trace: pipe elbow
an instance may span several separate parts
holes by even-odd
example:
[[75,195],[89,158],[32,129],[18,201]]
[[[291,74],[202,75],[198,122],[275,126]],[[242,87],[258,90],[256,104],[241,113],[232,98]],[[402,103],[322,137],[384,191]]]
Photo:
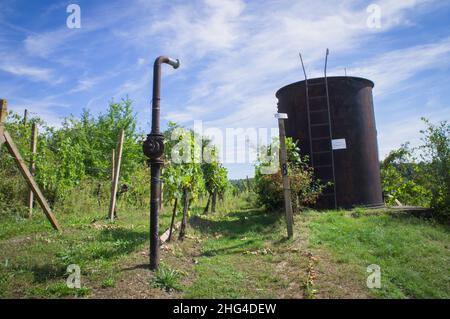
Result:
[[155,67],[158,67],[163,63],[171,65],[174,69],[176,69],[180,66],[180,62],[179,59],[173,59],[169,57],[165,56],[159,56],[155,61]]

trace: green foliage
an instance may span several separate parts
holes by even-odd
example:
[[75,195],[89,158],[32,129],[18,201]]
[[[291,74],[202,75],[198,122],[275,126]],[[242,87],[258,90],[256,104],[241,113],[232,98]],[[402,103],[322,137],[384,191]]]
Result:
[[124,129],[124,135],[123,154],[121,166],[121,175],[125,180],[129,180],[136,170],[141,168],[145,160],[145,156],[143,155],[141,142],[143,139],[143,135],[138,133],[136,127],[136,120],[132,105],[132,101],[127,98],[118,103],[113,101],[109,105],[108,109],[105,114],[101,114],[96,118],[92,117],[88,111],[84,110],[80,121],[72,121],[69,126],[74,137],[78,143],[82,145],[84,163],[87,169],[88,174],[95,177],[106,178],[110,176],[111,166],[111,149],[117,149],[118,134],[120,129]]
[[[72,116],[65,118],[60,128],[48,127],[40,118],[32,118],[25,126],[20,116],[12,112],[9,115],[6,125],[26,163],[30,162],[30,152],[31,125],[34,121],[39,124],[39,130],[36,161],[36,180],[50,203],[64,202],[76,187],[86,179],[95,179],[101,184],[109,183],[111,172],[111,150],[116,148],[119,130],[124,129],[124,139],[121,169],[121,181],[130,184],[130,192],[125,196],[129,203],[135,203],[142,205],[149,191],[148,186],[148,170],[146,166],[141,144],[142,136],[136,130],[136,120],[133,112],[131,99],[124,99],[118,103],[112,101],[109,105],[106,113],[98,115],[95,119],[88,111],[84,109],[80,121]],[[0,184],[0,202],[7,202],[13,206],[17,203],[25,203],[26,191],[27,187],[18,173],[12,158],[4,149],[0,154],[0,173],[2,177]]]
[[164,184],[165,200],[171,200],[175,198],[180,198],[184,188],[189,192],[191,200],[195,200],[204,190],[204,182],[201,167],[200,147],[196,143],[196,138],[193,131],[185,129],[170,121],[169,128],[164,132],[165,138],[165,166],[162,178]]
[[351,216],[355,218],[358,218],[364,215],[365,213],[365,209],[362,207],[357,207],[351,212]]
[[423,120],[427,126],[425,130],[421,131],[423,144],[415,149],[411,149],[407,143],[397,150],[391,151],[381,164],[381,174],[383,186],[383,190],[386,196],[386,202],[390,205],[395,204],[395,199],[399,200],[402,204],[415,205],[433,208],[436,217],[445,222],[450,222],[450,126],[447,121],[443,121],[437,124],[432,124],[428,120],[423,118]]
[[102,288],[106,288],[115,287],[115,280],[113,278],[109,278],[105,280],[102,283]]
[[431,190],[432,196],[430,205],[434,210],[438,218],[446,222],[450,222],[450,125],[446,120],[434,125],[424,118],[422,119],[427,126],[426,130],[422,131],[423,137],[422,139],[424,143],[421,147],[422,153],[422,159],[429,164],[424,166],[425,176],[427,176],[429,181],[433,181],[429,184]]
[[204,177],[206,191],[211,195],[216,194],[223,198],[224,195],[228,187],[230,186],[228,181],[227,174],[227,169],[221,165],[222,164],[218,161],[217,152],[217,148],[209,144],[209,140],[207,143],[204,143],[202,154],[208,153],[208,158],[203,161],[202,165],[203,179]]
[[170,292],[176,290],[178,291],[181,290],[181,285],[178,283],[181,277],[181,273],[166,266],[161,265],[155,273],[155,274],[151,281],[151,286],[154,287],[159,288],[166,291],[166,292]]
[[[7,150],[4,144],[0,150],[0,214],[12,212],[18,212],[22,210],[26,202],[28,187],[21,176],[13,158]],[[6,124],[6,128],[12,137],[22,156],[26,164],[28,165],[30,157],[30,144],[32,123],[35,122],[42,123],[39,119],[33,118],[25,125],[21,117],[17,113],[10,112]]]
[[[308,158],[300,156],[300,150],[292,140],[291,138],[287,138],[286,143],[289,177],[291,189],[293,207],[294,211],[298,211],[301,206],[310,205],[314,204],[326,185],[322,185],[319,180],[314,180],[313,174],[313,170],[308,164]],[[281,208],[284,202],[283,198],[282,174],[278,167],[276,172],[272,174],[263,174],[263,169],[270,167],[269,163],[274,161],[278,156],[277,148],[278,141],[275,140],[267,149],[263,149],[260,151],[268,154],[269,160],[259,157],[255,169],[255,188],[260,204],[271,210],[275,210]]]
[[240,193],[246,192],[250,192],[254,191],[255,187],[255,182],[254,178],[248,178],[244,179],[232,180],[229,181],[232,186],[233,195],[236,196]]
[[70,296],[79,297],[84,297],[90,294],[90,289],[85,287],[77,288],[70,288],[64,283],[54,283],[44,288],[38,287],[32,288],[27,292],[31,295],[49,298],[49,297],[58,298]]
[[391,205],[396,205],[396,199],[405,205],[429,206],[431,192],[417,181],[422,172],[421,166],[414,162],[413,153],[408,144],[404,144],[401,148],[391,151],[381,164],[381,175],[386,204]]
[[45,191],[47,197],[52,203],[59,199],[65,199],[69,191],[83,179],[85,175],[85,169],[83,151],[82,146],[71,136],[67,121],[61,130],[56,130],[48,127],[38,139],[38,144],[36,160],[36,178]]

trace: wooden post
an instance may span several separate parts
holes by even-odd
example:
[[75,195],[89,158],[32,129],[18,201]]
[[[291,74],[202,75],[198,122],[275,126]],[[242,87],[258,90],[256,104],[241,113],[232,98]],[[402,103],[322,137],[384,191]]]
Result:
[[207,212],[208,214],[210,203],[211,197],[212,197],[211,193],[208,192],[208,197],[206,206],[204,210],[205,215]]
[[169,242],[171,240],[174,224],[175,217],[177,208],[178,200],[178,198],[175,198],[175,200],[173,210],[171,222],[170,229],[167,241]]
[[111,185],[112,185],[114,181],[115,169],[115,149],[112,149],[111,160]]
[[123,147],[124,135],[124,131],[122,128],[119,133],[118,143],[117,148],[118,150],[116,163],[115,167],[114,178],[112,185],[111,191],[111,195],[109,211],[109,217],[111,221],[114,221],[114,211],[116,203],[116,198],[118,186],[120,171],[121,160]]
[[[164,197],[163,195],[164,183],[161,179],[160,182],[160,187],[159,198],[160,196],[159,201],[159,209],[161,210],[163,206],[163,201]],[[163,172],[163,170],[161,170],[161,175]]]
[[23,125],[25,126],[27,125],[28,117],[28,111],[26,108],[24,111]]
[[[37,125],[34,121],[32,125],[31,144],[31,151],[29,169],[32,176],[36,175],[35,174],[35,159],[37,148],[37,137],[38,133],[37,129]],[[33,209],[34,195],[32,190],[29,191],[28,202],[29,214],[29,218],[31,218],[33,213]]]
[[101,206],[101,183],[98,183],[97,190],[97,197],[99,209]]
[[8,149],[16,162],[18,166],[20,171],[24,177],[27,183],[35,195],[38,202],[42,208],[48,219],[52,225],[56,230],[61,230],[61,229],[51,211],[50,207],[47,202],[45,198],[34,179],[29,170],[26,166],[17,148],[8,132],[4,131],[3,133],[6,143]]
[[[161,210],[163,206],[163,190],[164,184],[162,179],[160,179],[159,186],[160,186],[159,189],[159,210]],[[161,173],[159,174],[163,175],[164,170],[165,169],[161,168]]]
[[187,189],[185,187],[183,190],[183,197],[182,195],[183,201],[183,213],[182,222],[180,227],[179,240],[182,241],[184,240],[186,233],[187,220],[189,201],[189,194]]
[[5,141],[4,134],[3,136],[4,128],[4,123],[6,119],[7,113],[7,101],[2,99],[0,99],[0,150],[1,148],[1,147]]
[[29,170],[26,166],[23,159],[22,159],[21,155],[9,134],[5,129],[4,124],[6,118],[7,112],[7,104],[6,100],[0,99],[0,146],[5,142],[9,151],[16,163],[21,173],[25,179],[29,187],[30,187],[37,199],[37,200],[54,229],[61,231],[61,229],[55,218],[52,213],[50,207],[47,202],[34,179]]
[[214,213],[216,212],[217,194],[217,190],[214,190],[214,191],[212,195],[211,212]]
[[293,217],[291,197],[289,177],[288,177],[287,154],[285,138],[286,138],[285,133],[284,119],[287,119],[287,114],[281,113],[276,114],[276,118],[278,118],[279,131],[280,145],[280,163],[283,182],[283,186],[285,206],[286,217],[288,238],[293,238]]

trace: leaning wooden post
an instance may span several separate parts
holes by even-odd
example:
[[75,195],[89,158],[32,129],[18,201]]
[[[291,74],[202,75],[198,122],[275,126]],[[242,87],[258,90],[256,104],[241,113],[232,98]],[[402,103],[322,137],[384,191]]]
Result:
[[[34,121],[32,125],[31,144],[31,151],[29,169],[32,176],[36,175],[35,174],[35,160],[37,148],[37,136],[38,134],[37,129],[37,125]],[[31,218],[33,213],[33,209],[34,195],[32,189],[31,191],[30,189],[28,198],[29,218]]]
[[285,206],[286,217],[288,238],[293,238],[293,217],[291,197],[289,177],[288,176],[287,155],[285,137],[286,139],[285,132],[284,120],[287,119],[287,114],[283,113],[278,113],[274,115],[278,120],[279,129],[280,149],[280,163],[283,182],[283,186]]
[[1,147],[5,141],[4,134],[3,136],[4,128],[5,130],[4,124],[6,120],[7,110],[7,101],[5,100],[0,99],[0,149],[1,151]]
[[9,151],[16,163],[21,173],[25,179],[28,185],[31,189],[36,197],[37,200],[44,212],[54,229],[61,230],[61,229],[50,208],[45,198],[34,179],[26,165],[21,155],[11,137],[4,127],[4,123],[6,116],[7,109],[7,105],[6,100],[0,100],[0,146],[5,143]]
[[115,149],[112,149],[111,160],[111,185],[112,185],[114,181],[115,169]]
[[115,167],[114,178],[111,190],[111,195],[109,211],[109,217],[111,221],[114,221],[114,211],[116,203],[116,198],[118,186],[120,172],[120,168],[122,155],[124,136],[124,131],[122,128],[119,133],[119,136],[117,148],[118,149],[116,162]]
[[171,240],[174,224],[175,218],[177,207],[178,202],[178,198],[175,198],[174,206],[173,207],[173,211],[172,215],[170,228],[169,232],[169,236],[168,237],[167,242],[170,242]]

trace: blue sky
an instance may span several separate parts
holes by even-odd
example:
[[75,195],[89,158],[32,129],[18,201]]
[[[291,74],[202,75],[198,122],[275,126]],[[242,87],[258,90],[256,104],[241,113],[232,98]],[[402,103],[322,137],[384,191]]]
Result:
[[[202,120],[205,127],[277,127],[273,115],[276,111],[275,90],[289,83],[303,79],[297,52],[302,51],[309,76],[321,76],[325,49],[330,48],[329,75],[343,75],[345,67],[348,75],[366,77],[375,82],[374,98],[380,158],[406,141],[419,143],[422,115],[434,121],[449,120],[450,58],[450,2],[426,0],[336,1],[295,1],[291,0],[265,1],[147,1],[139,0],[117,1],[48,1],[0,0],[0,96],[7,99],[12,110],[22,112],[26,108],[56,126],[69,114],[79,115],[83,108],[89,108],[94,114],[104,111],[110,99],[119,100],[127,95],[133,100],[141,130],[149,131],[152,76],[152,65],[156,56],[164,54],[181,59],[181,67],[176,71],[165,65],[163,72],[162,111],[163,121],[172,120],[191,127],[194,120]],[[81,29],[68,29],[66,6],[73,2],[81,7]],[[381,10],[381,28],[368,28],[366,8],[374,2]],[[250,176],[254,173],[251,164],[227,164],[231,178]]]

